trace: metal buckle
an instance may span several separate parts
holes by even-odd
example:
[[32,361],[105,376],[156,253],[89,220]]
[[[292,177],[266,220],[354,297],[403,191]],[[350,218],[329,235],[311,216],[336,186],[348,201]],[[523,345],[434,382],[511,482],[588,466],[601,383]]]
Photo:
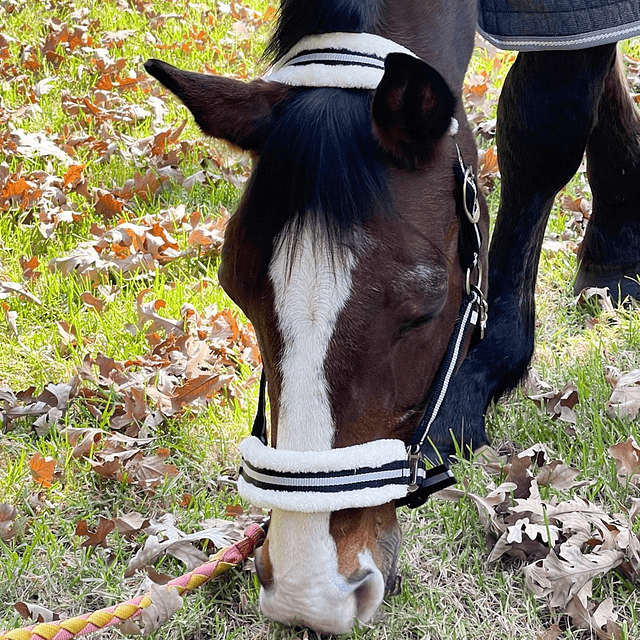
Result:
[[[476,259],[475,267],[471,267],[466,271],[465,288],[465,292],[468,296],[471,292],[472,288],[477,290],[481,298],[483,298],[482,289],[483,274],[482,265],[480,261]],[[471,277],[474,270],[477,270],[477,283],[472,285],[471,281]]]
[[480,339],[484,339],[485,332],[488,316],[488,303],[480,291],[480,299],[479,303],[480,307]]
[[476,298],[474,302],[477,306],[478,319],[478,323],[480,330],[480,339],[484,338],[485,331],[488,315],[488,304],[481,289],[475,285],[471,285],[471,289],[475,292]]
[[409,479],[408,493],[412,493],[418,490],[420,487],[418,480],[419,462],[423,459],[423,455],[419,445],[413,445],[407,448],[408,458],[410,474]]

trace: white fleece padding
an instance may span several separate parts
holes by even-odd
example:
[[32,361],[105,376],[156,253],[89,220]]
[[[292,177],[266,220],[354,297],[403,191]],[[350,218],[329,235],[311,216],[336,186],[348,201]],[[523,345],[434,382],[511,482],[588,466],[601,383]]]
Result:
[[[378,468],[386,464],[407,458],[406,445],[399,439],[384,439],[350,447],[320,451],[299,451],[272,449],[264,445],[258,438],[250,436],[239,445],[244,459],[250,462],[252,466],[259,468],[292,473],[341,471],[366,467]],[[408,484],[399,485],[391,484],[380,487],[328,493],[322,492],[306,491],[298,493],[263,489],[249,483],[241,476],[238,481],[239,494],[254,505],[264,508],[305,513],[319,513],[350,508],[360,508],[377,506],[407,496]]]
[[251,436],[241,442],[240,447],[243,458],[257,468],[293,473],[310,472],[308,473],[339,471],[368,467],[377,468],[389,463],[407,458],[406,444],[397,439],[382,439],[359,445],[322,451],[299,451],[276,449],[265,446],[257,437]]
[[347,50],[355,54],[359,53],[379,56],[383,60],[389,53],[403,53],[417,58],[418,56],[410,50],[388,39],[374,34],[336,32],[309,36],[300,40],[282,59],[278,61],[263,79],[293,86],[312,87],[330,87],[374,90],[379,85],[384,73],[384,68],[377,69],[356,64],[352,65],[346,64],[334,65],[315,63],[302,66],[287,65],[289,61],[303,52],[324,49]]
[[304,513],[321,513],[353,508],[361,508],[377,506],[406,497],[408,489],[407,485],[388,485],[377,488],[368,488],[345,492],[328,493],[316,492],[308,492],[294,493],[262,489],[246,482],[241,476],[237,486],[240,496],[256,506],[267,509],[278,509],[285,511]]
[[318,64],[310,64],[303,67],[287,67],[264,78],[269,81],[274,81],[291,86],[314,87],[336,87],[348,89],[367,89],[374,90],[379,84],[383,76],[384,71],[373,68],[334,66]]

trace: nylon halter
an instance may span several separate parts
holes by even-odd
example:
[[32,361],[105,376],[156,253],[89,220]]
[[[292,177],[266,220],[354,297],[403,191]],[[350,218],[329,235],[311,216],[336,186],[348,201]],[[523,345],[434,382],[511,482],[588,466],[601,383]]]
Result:
[[[297,451],[279,450],[268,447],[265,402],[266,379],[263,371],[260,385],[259,402],[251,436],[241,443],[242,460],[237,487],[241,496],[258,506],[301,512],[324,512],[381,505],[395,500],[397,506],[419,507],[433,493],[456,482],[445,463],[434,466],[427,463],[425,453],[429,440],[429,433],[441,407],[453,376],[461,362],[464,346],[470,333],[478,328],[482,338],[487,315],[487,306],[482,290],[480,214],[477,185],[471,167],[466,165],[455,137],[459,125],[453,118],[449,133],[453,139],[457,155],[453,169],[456,182],[456,198],[459,223],[459,258],[465,277],[465,290],[457,321],[436,379],[429,391],[427,408],[408,443],[395,439],[376,440],[365,444],[324,451]],[[384,57],[393,51],[418,56],[393,42],[372,34],[337,33],[309,36],[296,45],[265,79],[298,86],[325,86],[376,89],[384,72]]]

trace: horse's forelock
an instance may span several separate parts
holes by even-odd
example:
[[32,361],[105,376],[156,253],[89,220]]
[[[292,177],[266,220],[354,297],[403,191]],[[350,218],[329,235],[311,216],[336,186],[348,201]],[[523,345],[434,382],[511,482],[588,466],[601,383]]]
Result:
[[391,210],[386,171],[381,151],[371,131],[370,114],[370,96],[364,91],[325,89],[303,89],[296,91],[279,106],[273,129],[260,155],[241,207],[242,220],[268,262],[278,240],[286,237],[289,257],[295,255],[298,232],[281,234],[287,225],[298,231],[310,228],[323,237],[335,255],[345,254],[343,250],[352,248],[354,229],[361,227],[375,213],[383,213]]

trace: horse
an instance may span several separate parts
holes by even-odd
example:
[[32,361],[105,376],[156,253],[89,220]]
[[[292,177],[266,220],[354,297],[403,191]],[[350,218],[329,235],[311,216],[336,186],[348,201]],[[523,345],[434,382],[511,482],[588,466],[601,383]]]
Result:
[[[268,49],[275,62],[272,74],[248,83],[180,70],[156,59],[145,63],[146,70],[180,98],[204,132],[251,153],[255,165],[238,207],[227,227],[219,272],[220,284],[253,323],[264,361],[259,408],[252,435],[241,445],[243,461],[238,485],[243,496],[272,511],[268,535],[255,557],[263,613],[275,620],[337,635],[351,630],[355,619],[370,622],[386,594],[397,586],[397,558],[402,536],[396,517],[397,505],[419,506],[432,491],[452,481],[445,464],[457,441],[467,447],[485,443],[484,414],[489,403],[519,381],[533,350],[533,290],[542,235],[553,197],[575,171],[585,147],[599,174],[591,232],[584,242],[578,286],[605,278],[613,289],[637,268],[633,259],[638,207],[631,214],[640,183],[620,169],[630,165],[621,141],[638,122],[621,82],[614,44],[581,51],[521,53],[508,77],[500,101],[498,142],[503,180],[502,199],[487,263],[488,211],[475,183],[476,146],[462,108],[462,83],[475,41],[476,1],[282,0],[278,23]],[[265,387],[270,401],[270,448],[266,439]],[[610,236],[630,227],[609,250]],[[615,196],[606,180],[616,180]],[[602,159],[617,156],[611,166]]]
[[[396,583],[396,560],[402,535],[396,517],[396,502],[409,488],[395,489],[396,485],[347,487],[347,491],[278,492],[260,485],[274,486],[286,474],[304,473],[325,476],[334,470],[339,479],[366,470],[365,484],[403,459],[400,474],[415,488],[417,475],[424,477],[425,469],[407,454],[405,444],[412,437],[430,399],[430,391],[448,351],[461,308],[470,294],[480,301],[486,264],[487,209],[472,180],[476,164],[475,142],[465,117],[460,92],[475,38],[475,0],[430,3],[339,0],[284,0],[271,45],[277,70],[269,77],[248,82],[182,71],[157,60],[147,61],[146,69],[185,103],[204,132],[251,153],[255,164],[241,201],[226,230],[219,273],[220,284],[253,323],[259,343],[269,396],[271,449],[261,444],[258,432],[243,449],[243,471],[260,470],[245,486],[246,495],[272,510],[268,536],[255,557],[262,611],[275,620],[336,634],[348,632],[356,618],[367,623]],[[449,376],[481,329],[466,322],[454,340],[456,356],[449,366]],[[296,86],[288,75],[315,76],[309,86]],[[336,86],[313,86],[334,72],[341,77]],[[349,64],[343,74],[334,54],[343,55]]]

